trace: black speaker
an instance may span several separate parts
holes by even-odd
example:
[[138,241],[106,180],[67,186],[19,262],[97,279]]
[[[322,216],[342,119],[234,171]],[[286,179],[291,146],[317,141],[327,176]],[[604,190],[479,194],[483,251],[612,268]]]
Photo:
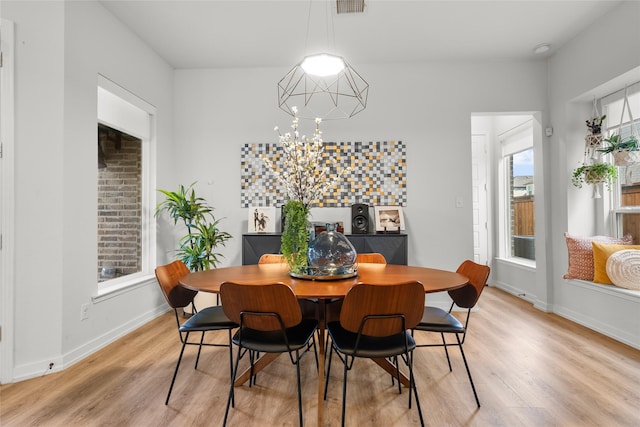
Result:
[[368,234],[369,230],[369,206],[365,204],[355,204],[351,206],[352,214],[352,234]]

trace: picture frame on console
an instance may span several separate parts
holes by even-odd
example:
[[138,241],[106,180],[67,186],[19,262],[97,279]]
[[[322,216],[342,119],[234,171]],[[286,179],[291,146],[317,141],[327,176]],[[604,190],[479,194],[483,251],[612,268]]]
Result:
[[248,209],[248,233],[271,233],[275,232],[276,222],[276,211],[275,207],[259,207],[253,206]]
[[395,232],[397,233],[405,229],[403,210],[401,206],[374,206],[375,224],[375,228],[376,232]]

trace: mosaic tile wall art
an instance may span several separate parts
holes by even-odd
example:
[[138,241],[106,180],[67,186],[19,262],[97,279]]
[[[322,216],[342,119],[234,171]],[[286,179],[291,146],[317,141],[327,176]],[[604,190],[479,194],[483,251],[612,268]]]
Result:
[[[380,205],[406,206],[407,198],[406,175],[406,145],[400,141],[382,142],[343,142],[339,143],[325,142],[324,156],[336,158],[339,168],[352,166],[353,172],[340,181],[334,189],[323,195],[315,207],[348,207],[355,203],[364,203],[371,206]],[[282,167],[282,147],[277,143],[255,143],[243,145],[241,149],[241,207],[246,208],[252,206],[281,206],[285,200],[285,195],[281,186],[263,160],[263,156],[268,156],[278,167]]]

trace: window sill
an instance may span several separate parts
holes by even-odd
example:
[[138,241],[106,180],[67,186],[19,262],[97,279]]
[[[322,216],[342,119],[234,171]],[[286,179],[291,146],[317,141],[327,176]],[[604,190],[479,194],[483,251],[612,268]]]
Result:
[[137,276],[129,280],[116,283],[110,286],[106,286],[102,287],[98,290],[97,295],[92,297],[92,303],[98,303],[128,293],[145,286],[152,284],[156,284],[156,279],[154,275]]
[[513,257],[514,258],[495,257],[496,261],[507,264],[512,264],[510,265],[521,267],[526,270],[534,272],[536,269],[536,263],[534,260],[530,260],[525,258],[521,258]]

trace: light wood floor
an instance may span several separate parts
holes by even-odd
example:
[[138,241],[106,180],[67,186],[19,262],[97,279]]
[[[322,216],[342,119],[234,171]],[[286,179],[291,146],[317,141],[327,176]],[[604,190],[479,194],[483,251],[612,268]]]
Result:
[[[480,311],[474,313],[465,348],[482,405],[477,410],[458,349],[451,349],[453,372],[449,372],[442,348],[424,348],[416,351],[415,362],[419,392],[427,426],[640,426],[640,352],[554,315],[542,313],[523,301],[491,287],[482,295]],[[179,344],[172,314],[167,314],[62,372],[0,387],[0,426],[206,426],[222,424],[228,387],[228,357],[225,348],[204,348],[198,370],[193,369],[196,347],[188,348],[168,407],[164,401],[179,350]],[[229,426],[297,426],[295,369],[282,355],[258,376],[258,385],[250,388],[246,385],[236,389],[236,408],[230,412]],[[348,391],[347,424],[351,426],[395,426],[418,425],[416,409],[407,409],[408,393],[398,394],[389,377],[369,361],[358,360],[349,376]],[[315,425],[317,410],[317,375],[313,357],[303,359],[302,371],[305,425]],[[340,425],[341,366],[334,362],[324,414],[326,426]],[[211,338],[223,342],[226,333],[214,334]],[[429,339],[421,334],[419,342]]]

